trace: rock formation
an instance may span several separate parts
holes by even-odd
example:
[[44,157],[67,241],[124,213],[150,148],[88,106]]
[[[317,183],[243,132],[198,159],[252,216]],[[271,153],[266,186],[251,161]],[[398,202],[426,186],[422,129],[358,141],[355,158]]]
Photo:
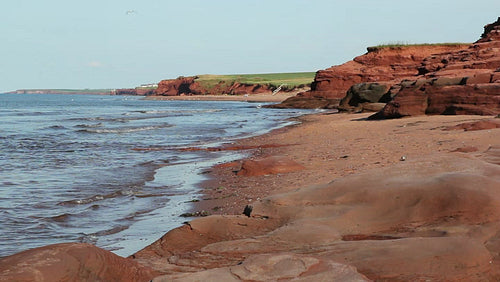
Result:
[[[346,96],[341,100],[338,107],[339,111],[357,112],[361,112],[364,110],[370,110],[376,112],[380,110],[385,106],[384,102],[388,102],[383,98],[386,97],[391,85],[376,82],[374,83],[362,83],[353,85],[347,92]],[[387,97],[388,100],[392,99],[392,97]]]
[[149,88],[145,88],[140,87],[136,88],[133,88],[117,89],[114,91],[114,95],[129,95],[136,96],[134,95],[141,96],[147,96],[154,95],[155,89]]
[[358,282],[371,281],[364,276],[358,273],[355,267],[333,262],[332,260],[311,257],[288,253],[282,254],[267,254],[251,256],[240,264],[233,266],[213,269],[192,273],[175,274],[162,276],[153,279],[153,282],[172,281],[229,281],[281,281],[285,280],[302,281],[332,281],[354,281]]
[[158,85],[158,87],[155,91],[154,95],[165,96],[192,95],[218,95],[222,94],[235,95],[265,93],[271,93],[272,89],[268,85],[254,84],[248,84],[236,82],[229,82],[221,81],[217,84],[215,86],[207,87],[198,82],[196,76],[192,77],[181,77],[174,79],[162,80]]
[[467,44],[453,44],[449,45],[422,45],[394,47],[369,47],[367,53],[341,65],[333,66],[327,69],[318,71],[314,80],[311,86],[311,91],[302,93],[283,102],[279,107],[315,108],[319,103],[315,100],[325,101],[321,104],[325,108],[332,108],[337,106],[341,98],[345,96],[348,89],[355,84],[375,82],[386,84],[394,84],[406,78],[411,78],[418,75],[418,68],[421,64],[422,60],[433,54],[461,50],[467,48]]
[[101,249],[89,244],[68,243],[47,246],[26,251],[4,258],[0,259],[0,281],[48,281],[147,281],[159,274],[157,272],[147,267],[142,266],[133,260],[120,257],[108,251]]
[[[480,39],[472,45],[451,44],[437,45],[429,45],[377,48],[368,48],[368,53],[342,65],[329,68],[318,72],[309,92],[302,93],[283,102],[279,107],[316,107],[321,104],[326,108],[333,108],[337,102],[341,111],[359,112],[365,110],[379,110],[383,105],[378,103],[390,103],[372,118],[391,118],[422,114],[471,114],[488,115],[500,113],[500,94],[498,85],[500,81],[500,19],[486,26]],[[381,85],[385,85],[388,89],[384,96],[380,94]],[[317,100],[329,102],[317,103]]]
[[341,65],[318,71],[314,81],[311,86],[311,91],[302,95],[309,97],[340,98],[344,97],[348,89],[354,84],[365,82],[384,82],[399,81],[402,79],[416,76],[418,72],[417,68],[421,63],[423,59],[433,54],[464,49],[467,45],[435,45],[437,46],[426,45],[417,46],[389,47],[372,47],[368,48],[368,53],[353,59],[353,60]]
[[495,115],[500,113],[500,18],[496,22],[485,26],[485,30],[480,39],[466,49],[454,52],[449,52],[433,55],[425,59],[419,69],[420,77],[411,81],[404,81],[399,84],[400,91],[393,98],[382,110],[371,118],[394,118],[412,115],[431,114],[462,114]]
[[[324,185],[306,187],[270,197],[254,204],[252,216],[212,216],[196,219],[183,227],[170,232],[152,245],[135,254],[134,259],[167,275],[156,281],[186,281],[200,279],[232,277],[234,281],[246,280],[259,281],[296,277],[307,282],[308,275],[343,275],[337,271],[349,265],[352,269],[346,269],[350,278],[364,281],[358,272],[373,280],[412,281],[424,279],[440,281],[492,281],[499,278],[500,229],[497,223],[500,219],[500,167],[494,164],[500,156],[500,150],[493,148],[485,152],[484,158],[474,159],[460,156],[439,154],[412,162],[402,162],[394,166],[345,177]],[[180,272],[194,272],[190,274],[177,274]],[[323,267],[312,267],[321,263]]]

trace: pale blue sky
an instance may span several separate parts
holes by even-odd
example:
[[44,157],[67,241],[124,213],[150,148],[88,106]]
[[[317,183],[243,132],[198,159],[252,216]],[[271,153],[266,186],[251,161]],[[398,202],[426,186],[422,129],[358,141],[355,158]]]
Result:
[[461,0],[424,0],[414,1],[392,0],[362,0],[338,1],[316,0],[182,0],[89,0],[83,1],[61,0],[2,0],[0,18],[0,92],[24,88],[125,88],[182,75],[311,71],[315,71],[345,62],[365,52],[367,46],[401,41],[411,43],[434,42],[472,42],[478,39],[485,24],[495,21],[500,14],[500,0],[465,1]]

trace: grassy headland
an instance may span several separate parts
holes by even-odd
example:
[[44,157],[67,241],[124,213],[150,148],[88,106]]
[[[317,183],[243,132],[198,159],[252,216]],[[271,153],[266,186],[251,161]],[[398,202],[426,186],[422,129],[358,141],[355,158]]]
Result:
[[414,47],[437,46],[468,46],[471,44],[469,43],[454,42],[444,43],[419,43],[397,42],[393,42],[391,43],[385,43],[374,46],[368,47],[368,51],[378,50],[388,48],[395,48]]
[[255,74],[245,74],[223,75],[214,75],[208,74],[202,75],[198,75],[196,81],[204,87],[209,89],[222,82],[226,84],[232,84],[236,82],[244,84],[257,84],[268,85],[274,88],[276,88],[284,84],[286,88],[290,89],[291,88],[301,87],[310,85],[313,81],[315,76],[315,72],[298,72],[294,73],[277,73]]

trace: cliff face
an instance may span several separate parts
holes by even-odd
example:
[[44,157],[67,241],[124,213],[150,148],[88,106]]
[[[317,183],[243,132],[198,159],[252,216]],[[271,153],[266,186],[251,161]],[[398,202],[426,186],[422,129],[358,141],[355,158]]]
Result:
[[416,46],[390,47],[380,48],[374,47],[368,48],[368,53],[357,57],[347,63],[318,71],[311,87],[311,91],[301,94],[305,97],[340,98],[345,96],[347,90],[354,84],[365,82],[392,82],[417,76],[419,67],[424,59],[432,54],[455,51],[465,49],[467,45],[434,46],[428,45]]
[[[500,17],[496,22],[485,26],[484,32],[479,40],[472,44],[466,49],[456,52],[447,52],[428,57],[424,60],[419,68],[419,74],[429,77],[449,76],[453,77],[462,76],[469,76],[484,73],[493,74],[500,66]],[[488,78],[483,83],[489,83]]]
[[472,44],[428,45],[376,48],[369,48],[367,53],[341,65],[318,71],[310,91],[302,93],[283,102],[279,107],[297,107],[314,108],[319,106],[323,108],[337,108],[342,111],[376,111],[383,109],[372,118],[390,118],[421,114],[471,114],[488,115],[500,113],[500,17],[496,22],[486,25],[480,39]]
[[468,114],[491,115],[500,114],[500,18],[495,22],[485,26],[485,30],[480,39],[464,50],[443,53],[431,56],[423,60],[422,64],[419,68],[420,77],[416,80],[399,83],[400,90],[394,97],[380,112],[373,116],[373,118],[391,118],[422,114]]
[[236,82],[229,82],[221,81],[217,84],[213,86],[205,86],[198,82],[196,76],[192,77],[181,77],[174,79],[163,80],[159,83],[154,95],[165,96],[192,95],[217,95],[222,94],[237,95],[248,94],[267,93],[271,93],[272,90],[269,86],[260,84],[248,84]]
[[156,89],[146,88],[131,88],[127,89],[116,89],[114,93],[116,95],[131,95],[146,96],[153,95],[155,90]]

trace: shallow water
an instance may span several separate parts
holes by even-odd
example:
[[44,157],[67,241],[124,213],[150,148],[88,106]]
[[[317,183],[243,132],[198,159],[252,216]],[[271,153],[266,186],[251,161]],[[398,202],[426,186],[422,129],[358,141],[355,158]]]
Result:
[[197,196],[196,184],[203,180],[201,170],[215,163],[241,157],[233,153],[200,151],[180,152],[179,148],[189,146],[211,146],[255,134],[261,134],[271,129],[288,124],[287,118],[310,112],[301,110],[281,110],[261,108],[262,103],[191,101],[146,101],[140,97],[120,96],[21,94],[1,94],[0,99],[0,257],[31,248],[61,242],[89,242],[124,256],[129,255],[157,239],[167,231],[180,225],[185,219],[178,216],[189,208],[189,201]]

